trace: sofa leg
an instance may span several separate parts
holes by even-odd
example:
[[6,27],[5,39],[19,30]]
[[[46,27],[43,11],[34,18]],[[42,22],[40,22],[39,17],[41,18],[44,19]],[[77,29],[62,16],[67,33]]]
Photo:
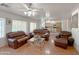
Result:
[[48,41],[50,39],[46,38],[45,41]]

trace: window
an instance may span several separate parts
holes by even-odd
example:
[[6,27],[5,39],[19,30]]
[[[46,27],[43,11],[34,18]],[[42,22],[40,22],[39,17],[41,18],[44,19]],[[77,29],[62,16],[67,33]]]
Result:
[[36,23],[32,23],[31,21],[30,26],[30,32],[33,32],[34,29],[36,29]]
[[0,38],[4,37],[4,34],[5,30],[4,32],[5,28],[5,19],[4,18],[0,18]]
[[27,32],[27,22],[24,21],[14,20],[12,22],[12,32],[18,31],[22,31]]

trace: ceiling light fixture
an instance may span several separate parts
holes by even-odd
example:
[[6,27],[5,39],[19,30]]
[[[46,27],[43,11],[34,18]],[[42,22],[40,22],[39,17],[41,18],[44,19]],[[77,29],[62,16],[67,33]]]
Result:
[[37,12],[41,10],[41,9],[33,7],[33,4],[31,3],[25,3],[24,6],[26,9],[26,11],[24,13],[25,15],[30,16],[34,16],[38,13]]
[[24,12],[25,15],[30,16],[35,16],[36,14],[36,12],[30,11],[26,12]]

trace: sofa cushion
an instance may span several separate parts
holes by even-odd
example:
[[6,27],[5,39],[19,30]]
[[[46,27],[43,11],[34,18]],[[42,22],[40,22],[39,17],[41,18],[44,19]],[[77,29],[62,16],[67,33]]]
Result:
[[61,38],[54,40],[55,41],[55,45],[63,48],[67,48],[68,42],[65,38]]
[[26,34],[22,31],[19,31],[15,32],[11,32],[6,35],[10,38],[13,38],[19,36],[25,35]]
[[19,39],[16,41],[20,42],[28,39],[28,37],[24,37]]
[[8,39],[8,41],[13,42],[17,39]]
[[58,42],[63,44],[67,44],[67,40],[64,38],[59,38],[61,39],[56,39],[55,42]]
[[14,38],[17,39],[18,39],[26,37],[25,35],[21,35],[23,36],[18,36]]

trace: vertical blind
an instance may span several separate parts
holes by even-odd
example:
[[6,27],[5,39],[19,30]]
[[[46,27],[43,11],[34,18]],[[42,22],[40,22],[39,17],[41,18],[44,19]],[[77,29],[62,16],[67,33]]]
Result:
[[27,32],[27,22],[24,21],[14,20],[12,22],[12,32],[18,31],[22,31]]
[[34,29],[36,29],[36,23],[31,22],[30,25],[30,32],[33,32]]
[[5,28],[5,19],[1,18],[0,19],[0,38],[4,37],[4,34],[5,30],[4,32]]

